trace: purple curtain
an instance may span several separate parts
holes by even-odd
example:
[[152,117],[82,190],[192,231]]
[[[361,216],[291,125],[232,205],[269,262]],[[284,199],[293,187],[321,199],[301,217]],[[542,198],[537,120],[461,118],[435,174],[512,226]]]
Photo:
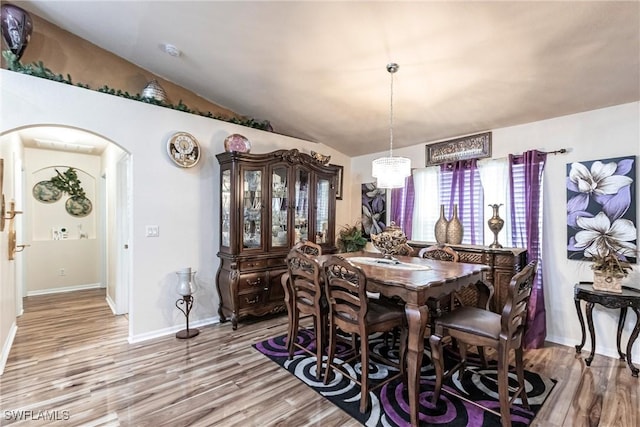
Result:
[[510,194],[513,245],[527,248],[529,261],[538,260],[536,278],[531,297],[529,307],[525,338],[525,348],[539,348],[543,346],[546,335],[546,314],[544,300],[541,255],[541,229],[542,177],[547,154],[536,150],[532,150],[519,155],[509,155],[509,170],[511,182]]
[[482,194],[477,191],[481,184],[477,167],[477,159],[458,161],[451,163],[446,163],[441,166],[441,176],[447,173],[451,173],[451,180],[450,191],[448,198],[441,195],[443,201],[448,199],[449,204],[448,215],[449,219],[453,214],[454,203],[458,205],[458,217],[463,224],[465,229],[464,234],[466,240],[467,235],[471,244],[482,243],[484,230],[482,224],[483,219],[482,200],[478,200],[476,196]]
[[414,190],[413,175],[411,175],[405,179],[405,186],[401,188],[392,189],[391,194],[391,212],[390,221],[394,221],[402,229],[409,240],[412,236],[412,221],[414,206]]

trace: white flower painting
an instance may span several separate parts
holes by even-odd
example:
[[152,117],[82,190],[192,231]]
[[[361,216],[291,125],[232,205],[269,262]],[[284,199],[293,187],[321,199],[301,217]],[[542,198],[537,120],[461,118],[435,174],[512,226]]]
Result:
[[637,236],[635,204],[635,156],[567,164],[567,193],[568,257],[572,259],[587,259],[614,253],[622,259],[635,263],[637,254]]

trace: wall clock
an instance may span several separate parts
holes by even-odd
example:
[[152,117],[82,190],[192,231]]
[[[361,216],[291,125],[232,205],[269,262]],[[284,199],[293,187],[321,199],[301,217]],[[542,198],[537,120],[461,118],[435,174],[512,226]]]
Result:
[[170,158],[180,167],[189,168],[195,166],[199,161],[201,153],[200,145],[194,136],[186,132],[175,132],[169,139],[167,143],[167,151]]

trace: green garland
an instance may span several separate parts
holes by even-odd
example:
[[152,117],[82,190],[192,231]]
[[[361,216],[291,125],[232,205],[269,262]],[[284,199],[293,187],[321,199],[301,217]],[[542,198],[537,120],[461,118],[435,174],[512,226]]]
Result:
[[79,180],[75,168],[69,168],[63,173],[61,173],[55,168],[56,175],[50,179],[50,181],[54,187],[72,197],[80,197],[85,198],[86,196],[85,192],[81,185],[81,181]]
[[[213,115],[211,112],[201,112],[197,110],[192,110],[180,100],[177,105],[171,104],[151,98],[142,97],[139,93],[134,95],[119,89],[116,90],[105,85],[96,91],[108,94],[176,110],[205,117],[228,122],[248,127],[269,131],[273,130],[268,120],[258,121],[252,118],[247,119],[231,118]],[[35,63],[25,65],[21,64],[16,55],[8,50],[4,50],[2,54],[8,66],[8,70],[20,73],[80,87],[87,89],[91,89],[88,84],[78,83],[73,83],[70,75],[68,73],[66,78],[59,74],[55,74],[49,69],[45,67],[42,61]]]

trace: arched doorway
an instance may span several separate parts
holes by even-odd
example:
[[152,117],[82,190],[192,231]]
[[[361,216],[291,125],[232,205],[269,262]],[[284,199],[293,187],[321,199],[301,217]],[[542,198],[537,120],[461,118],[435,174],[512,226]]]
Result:
[[[129,313],[129,262],[131,255],[128,247],[131,205],[129,191],[130,168],[129,153],[113,142],[86,130],[54,125],[34,125],[5,132],[0,137],[2,156],[5,160],[5,194],[10,194],[23,213],[16,223],[18,242],[29,245],[12,264],[3,257],[7,276],[12,276],[15,287],[16,315],[22,312],[21,300],[24,296],[71,291],[96,287],[105,288],[106,299],[115,315]],[[51,191],[50,181],[53,176],[67,177],[72,170],[89,203],[75,206],[65,192]]]

